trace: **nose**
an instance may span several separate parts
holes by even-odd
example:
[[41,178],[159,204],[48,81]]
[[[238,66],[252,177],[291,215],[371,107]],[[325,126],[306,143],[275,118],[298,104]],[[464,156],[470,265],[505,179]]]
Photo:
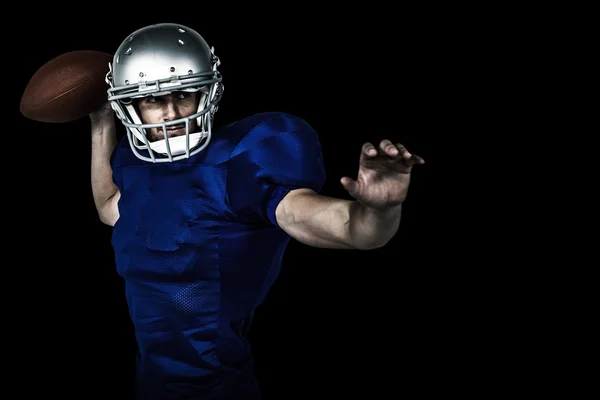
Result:
[[175,104],[172,100],[173,99],[169,99],[165,102],[164,109],[164,121],[166,122],[178,119],[179,112],[176,105]]

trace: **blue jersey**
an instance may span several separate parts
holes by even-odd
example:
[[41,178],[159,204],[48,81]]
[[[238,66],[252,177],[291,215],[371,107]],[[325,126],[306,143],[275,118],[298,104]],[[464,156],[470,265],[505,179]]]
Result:
[[118,205],[120,216],[114,227],[112,238],[117,271],[124,278],[127,300],[139,348],[138,371],[138,398],[146,400],[190,399],[259,399],[259,392],[255,381],[251,351],[245,336],[250,326],[255,308],[262,302],[279,273],[283,254],[290,237],[277,225],[275,210],[279,202],[291,189],[304,188],[320,191],[325,179],[321,150],[316,132],[301,118],[282,113],[262,113],[247,118],[215,130],[208,148],[189,159],[168,163],[151,163],[140,160],[131,151],[127,138],[123,138],[113,153],[111,163],[115,182],[122,194]]

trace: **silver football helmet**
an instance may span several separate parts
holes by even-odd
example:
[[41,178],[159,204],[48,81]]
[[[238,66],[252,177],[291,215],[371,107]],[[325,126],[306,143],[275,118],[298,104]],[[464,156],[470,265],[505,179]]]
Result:
[[[222,78],[217,68],[221,61],[215,56],[214,51],[197,32],[190,28],[179,24],[164,23],[147,26],[136,31],[124,40],[116,52],[105,79],[109,86],[108,99],[119,120],[124,124],[132,151],[141,160],[153,162],[170,162],[189,157],[205,149],[211,140],[213,119],[223,92]],[[177,91],[200,92],[197,112],[189,116],[157,124],[143,124],[134,99],[150,96],[162,96]],[[167,127],[185,124],[187,134],[169,138]],[[147,129],[162,128],[164,139],[151,142],[148,138]],[[190,133],[191,123],[195,118],[197,129]],[[148,156],[143,154],[138,150],[147,150]]]

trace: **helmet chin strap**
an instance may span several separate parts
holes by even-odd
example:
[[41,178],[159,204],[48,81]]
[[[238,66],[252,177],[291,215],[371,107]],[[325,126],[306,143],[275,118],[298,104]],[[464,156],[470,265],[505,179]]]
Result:
[[[172,156],[178,156],[186,153],[188,149],[186,148],[187,142],[187,137],[184,135],[167,139],[169,148],[167,148],[167,140],[161,140],[150,143],[150,147],[153,152],[160,153],[166,155],[170,152]],[[199,150],[203,150],[209,142],[211,135],[211,130],[209,127],[208,131],[199,132],[193,133],[189,135],[190,147],[190,151],[197,148],[200,143],[202,144]],[[147,149],[144,146],[143,149]]]

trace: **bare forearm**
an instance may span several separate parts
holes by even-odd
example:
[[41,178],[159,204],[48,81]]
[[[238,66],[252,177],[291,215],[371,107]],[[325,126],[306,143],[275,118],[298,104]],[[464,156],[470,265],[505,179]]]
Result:
[[103,209],[107,201],[118,192],[118,187],[113,183],[112,170],[110,163],[110,157],[117,144],[115,123],[113,117],[100,120],[92,120],[91,125],[92,129],[91,142],[92,149],[91,154],[91,180],[93,196],[95,204],[99,212]]
[[276,214],[279,225],[294,238],[305,244],[315,247],[350,249],[373,249],[385,245],[396,233],[399,225],[401,210],[399,206],[386,212],[377,212],[363,206],[358,202],[333,198],[320,195],[308,190],[298,190],[289,194],[282,201],[276,210]]

